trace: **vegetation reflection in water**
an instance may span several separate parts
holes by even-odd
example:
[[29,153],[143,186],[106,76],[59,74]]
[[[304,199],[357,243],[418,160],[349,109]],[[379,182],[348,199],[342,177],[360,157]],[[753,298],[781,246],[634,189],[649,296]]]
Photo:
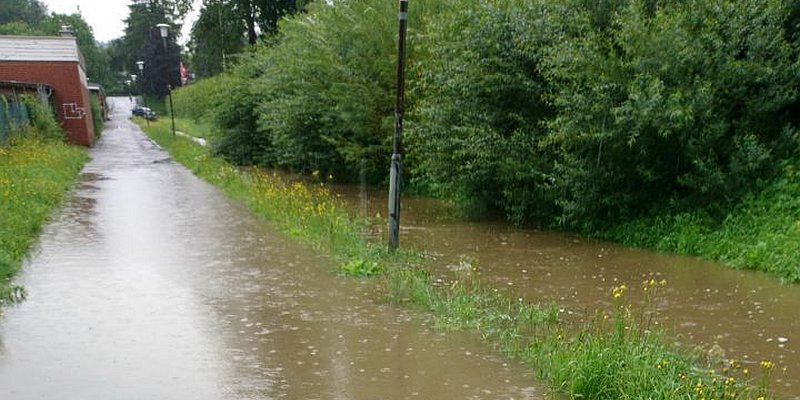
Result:
[[258,170],[241,170],[210,154],[208,150],[185,138],[172,136],[162,121],[145,129],[150,136],[170,152],[175,159],[209,182],[219,187],[229,196],[242,202],[257,215],[275,224],[286,233],[331,254],[339,261],[340,273],[359,276],[377,275],[388,301],[420,308],[430,312],[441,329],[464,329],[476,332],[510,356],[532,367],[558,391],[574,398],[599,399],[637,398],[664,399],[748,399],[761,400],[773,398],[769,386],[777,367],[771,360],[763,360],[755,371],[745,367],[738,361],[721,359],[712,352],[682,348],[671,343],[654,323],[657,316],[654,304],[666,281],[647,280],[642,283],[643,302],[634,305],[629,298],[629,288],[625,285],[610,288],[609,295],[615,304],[611,310],[598,310],[589,321],[570,321],[563,317],[562,310],[554,303],[530,304],[483,285],[476,276],[480,268],[476,260],[464,260],[465,267],[459,277],[449,282],[433,278],[419,254],[407,251],[390,253],[377,244],[365,242],[361,236],[363,226],[349,217],[340,203],[321,186],[292,183]]

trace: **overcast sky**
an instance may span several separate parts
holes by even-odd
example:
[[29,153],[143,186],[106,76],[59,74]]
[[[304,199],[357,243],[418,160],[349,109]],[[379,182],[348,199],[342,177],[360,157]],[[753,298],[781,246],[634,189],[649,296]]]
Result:
[[[54,12],[68,14],[80,12],[93,30],[95,39],[100,42],[107,42],[123,35],[124,25],[123,20],[128,17],[129,10],[128,5],[133,2],[129,0],[39,0],[47,6],[50,12]],[[197,10],[193,10],[184,23],[183,34],[179,42],[184,43],[188,40],[188,36],[191,26],[191,22],[196,18]],[[200,1],[196,0],[195,8],[199,8]]]

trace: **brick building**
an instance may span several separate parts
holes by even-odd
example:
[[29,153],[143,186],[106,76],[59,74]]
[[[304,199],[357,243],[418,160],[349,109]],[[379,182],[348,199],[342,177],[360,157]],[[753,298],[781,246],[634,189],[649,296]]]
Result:
[[55,37],[9,36],[0,35],[0,81],[13,81],[43,84],[52,88],[51,101],[63,129],[71,143],[89,146],[94,142],[95,134],[92,119],[90,97],[85,70],[85,64],[74,37],[70,36]]

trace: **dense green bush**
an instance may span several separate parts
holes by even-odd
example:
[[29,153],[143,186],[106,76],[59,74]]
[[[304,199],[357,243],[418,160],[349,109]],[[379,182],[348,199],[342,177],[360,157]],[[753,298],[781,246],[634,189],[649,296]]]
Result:
[[[48,139],[64,139],[65,136],[63,131],[56,120],[55,114],[51,108],[42,104],[35,98],[27,95],[23,95],[12,104],[4,97],[0,95],[0,122],[3,122],[0,128],[6,131],[0,132],[1,144],[8,141],[8,137],[34,137]],[[11,108],[14,103],[17,110],[12,113]]]
[[226,75],[218,75],[214,77],[198,80],[187,86],[181,87],[173,91],[173,96],[174,110],[176,117],[183,118],[189,118],[199,122],[213,122],[214,112],[228,100],[224,98],[223,93],[226,93],[226,82],[228,82]]
[[[704,218],[718,222],[742,197],[764,186],[774,175],[779,162],[796,154],[800,77],[798,23],[800,11],[797,0],[512,0],[506,1],[426,0],[412,3],[408,45],[406,175],[417,186],[470,205],[477,211],[500,209],[513,223],[537,223],[593,231],[611,224],[666,211],[677,214],[705,206]],[[363,167],[372,181],[384,181],[388,170],[393,122],[397,16],[395,3],[345,0],[336,3],[316,2],[305,13],[283,20],[278,36],[244,56],[233,70],[176,92],[176,110],[181,115],[214,122],[221,132],[214,149],[233,162],[335,174],[338,179],[354,178]]]
[[610,28],[574,35],[547,50],[547,76],[554,84],[553,102],[558,114],[549,122],[550,142],[561,148],[556,170],[563,194],[559,201],[563,209],[562,223],[587,229],[602,223],[637,217],[655,207],[690,208],[710,204],[727,204],[760,185],[760,178],[770,177],[777,162],[796,148],[788,118],[788,108],[797,100],[798,70],[792,44],[786,40],[782,25],[789,12],[782,1],[663,1],[653,8],[643,1],[631,0],[615,14]]
[[[266,96],[260,107],[259,128],[270,138],[271,148],[264,156],[263,163],[303,171],[318,170],[345,178],[357,176],[360,168],[365,168],[368,176],[375,177],[385,176],[391,147],[395,62],[397,19],[396,4],[389,2],[376,2],[360,0],[337,1],[335,8],[320,1],[310,6],[307,14],[283,22],[278,43],[259,55],[272,65],[268,74],[258,81],[258,87]],[[427,2],[419,2],[414,5],[422,10]]]
[[553,116],[553,109],[545,100],[550,86],[540,73],[541,49],[550,45],[558,36],[555,20],[549,17],[549,6],[543,1],[514,0],[505,2],[483,1],[474,2],[452,1],[447,13],[431,24],[430,33],[424,38],[433,56],[423,65],[418,65],[422,78],[413,90],[421,97],[415,114],[417,123],[411,124],[411,150],[417,179],[424,181],[438,193],[455,197],[479,211],[488,207],[503,209],[511,220],[518,223],[534,218],[543,220],[553,213],[552,166],[555,153],[539,145],[546,134],[544,121]]

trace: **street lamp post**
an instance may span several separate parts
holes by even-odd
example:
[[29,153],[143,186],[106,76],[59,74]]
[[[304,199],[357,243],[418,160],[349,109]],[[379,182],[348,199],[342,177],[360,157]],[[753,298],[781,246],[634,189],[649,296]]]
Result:
[[173,135],[174,137],[176,133],[175,124],[174,113],[172,95],[172,88],[170,84],[167,85],[170,107],[172,130]]
[[396,89],[395,120],[395,131],[393,141],[393,153],[391,159],[389,194],[389,248],[394,251],[399,245],[400,198],[400,187],[402,164],[401,160],[404,104],[405,62],[405,43],[407,27],[408,0],[399,0],[399,15],[398,55],[397,66]]
[[144,86],[143,88],[144,80],[144,75],[143,71],[145,62],[143,61],[136,61],[136,63],[142,77],[141,83],[141,90],[143,98],[143,106],[147,107],[146,106],[146,101],[144,97]]
[[137,61],[135,66],[139,67],[139,74],[141,75],[142,79],[140,83],[139,84],[142,94],[142,105],[143,107],[147,107],[147,101],[144,96],[144,61]]
[[[164,54],[166,59],[167,53],[166,55],[167,50],[166,41],[168,34],[169,25],[165,23],[155,25],[159,28],[160,34],[164,48]],[[170,105],[171,121],[172,125],[172,129],[173,137],[176,133],[172,95],[172,86],[168,82],[167,86]]]
[[164,47],[165,52],[166,50],[166,39],[168,35],[168,31],[170,27],[167,23],[161,23],[156,25],[157,28],[159,28],[161,39],[162,37],[162,43]]
[[124,81],[126,82],[125,83],[128,87],[129,97],[129,99],[132,103],[133,99],[132,101],[131,84],[131,80],[129,79]]
[[131,91],[133,86],[137,83],[136,82],[138,76],[134,74],[130,74],[131,86]]
[[[142,78],[140,81],[140,91],[142,98],[142,103],[143,107],[147,107],[146,103],[146,99],[144,91],[144,72],[143,74],[144,66],[145,62],[140,60],[141,61],[136,61],[137,66],[140,72],[140,74]],[[145,114],[145,118],[147,126],[149,126],[149,117]]]

